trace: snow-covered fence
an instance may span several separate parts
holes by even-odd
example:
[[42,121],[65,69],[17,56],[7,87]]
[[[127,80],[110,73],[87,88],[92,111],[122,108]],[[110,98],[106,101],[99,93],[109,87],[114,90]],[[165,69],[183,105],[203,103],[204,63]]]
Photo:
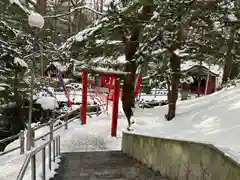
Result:
[[32,179],[36,179],[36,155],[40,152],[42,152],[42,179],[45,180],[46,178],[46,150],[48,146],[48,155],[49,153],[48,162],[49,170],[52,170],[52,161],[55,162],[56,160],[56,158],[58,158],[60,154],[60,137],[59,135],[54,138],[48,141],[48,142],[37,148],[28,155],[24,162],[18,175],[17,180],[22,180],[24,177],[26,171],[31,161],[31,175]]
[[[69,112],[65,114],[63,114],[52,120],[46,123],[42,124],[37,127],[33,128],[33,133],[32,131],[34,141],[32,143],[33,148],[35,144],[35,142],[48,136],[51,138],[49,139],[53,139],[53,132],[63,127],[64,125],[65,129],[68,129],[68,123],[69,123],[78,118],[80,118],[79,108],[74,110]],[[25,136],[24,131],[21,131],[20,133],[6,138],[1,140],[0,139],[0,143],[5,143],[11,140],[13,140],[19,138],[19,145],[13,148],[6,151],[1,152],[0,155],[1,156],[5,154],[7,154],[16,150],[20,149],[20,154],[23,154],[25,151]],[[46,126],[49,126],[49,132],[46,133],[39,137],[35,138],[35,131],[44,127]],[[54,123],[61,119],[64,119],[64,123],[55,127],[54,128]],[[99,109],[97,112],[94,112],[88,113],[89,118],[90,117],[93,115],[99,115],[100,113]],[[100,104],[98,105],[89,105],[88,108],[95,107],[99,107],[107,105],[105,104]],[[75,116],[70,119],[68,118],[71,116],[75,114],[77,113],[79,114]]]
[[71,116],[71,115],[76,113],[79,112],[79,109],[76,109],[74,110],[64,114],[62,114],[56,118],[51,120],[48,122],[42,124],[35,128],[33,129],[36,130],[37,130],[45,126],[48,126],[52,123],[54,123],[59,120],[62,119],[66,118],[67,115],[67,117]]
[[[11,152],[16,150],[20,148],[20,154],[24,153],[24,144],[25,140],[24,131],[21,131],[21,132],[15,135],[5,138],[1,140],[0,139],[0,143],[5,143],[15,139],[19,138],[20,144],[19,142],[19,146],[13,148],[6,151],[0,153],[0,156]],[[65,117],[68,117],[75,113],[76,113],[80,110],[76,109],[75,110],[68,112],[70,113],[63,114],[54,119],[49,122],[40,125],[40,126],[33,128],[33,132],[32,133],[34,138],[35,134],[35,131],[43,127],[47,126],[51,127],[50,124],[52,124],[52,125],[57,121],[64,118],[65,120],[65,124],[69,123],[69,120]],[[49,133],[47,133],[42,136],[44,137],[39,137],[35,139],[36,140],[32,142],[33,147],[35,143],[34,142],[49,135]],[[75,117],[71,119],[74,119],[80,116],[75,116]],[[68,126],[66,125],[65,125],[66,127]],[[54,129],[53,131],[55,131]]]

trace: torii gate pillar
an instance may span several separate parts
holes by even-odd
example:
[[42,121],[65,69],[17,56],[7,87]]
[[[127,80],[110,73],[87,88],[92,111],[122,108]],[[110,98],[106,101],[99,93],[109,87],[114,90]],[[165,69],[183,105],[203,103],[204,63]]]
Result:
[[80,115],[81,119],[81,123],[82,125],[86,124],[86,120],[87,114],[86,116],[87,108],[87,83],[88,79],[87,81],[88,73],[85,71],[83,71],[82,74],[82,103],[80,111],[81,113]]
[[120,91],[120,83],[118,79],[116,77],[114,87],[114,99],[113,104],[112,117],[112,121],[111,136],[112,136],[116,137],[117,135],[117,128],[118,112],[119,99]]

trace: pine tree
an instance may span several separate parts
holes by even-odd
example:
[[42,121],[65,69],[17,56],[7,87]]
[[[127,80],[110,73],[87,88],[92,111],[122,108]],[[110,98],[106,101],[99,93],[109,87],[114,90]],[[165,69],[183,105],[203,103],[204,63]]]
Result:
[[[0,85],[1,89],[0,94],[1,97],[0,102],[0,106],[5,107],[13,103],[15,107],[15,112],[12,112],[9,114],[16,118],[15,119],[14,124],[18,124],[16,130],[12,125],[12,132],[19,132],[19,130],[24,128],[24,123],[23,108],[22,110],[24,104],[23,97],[27,97],[26,94],[28,91],[28,85],[25,80],[25,74],[28,69],[26,62],[19,58],[21,55],[18,50],[19,45],[22,45],[22,39],[17,29],[10,27],[7,21],[1,20],[0,27],[0,31],[2,32],[0,36],[0,50],[1,54],[0,61],[0,69],[1,73],[0,78]],[[13,122],[8,122],[11,123]]]

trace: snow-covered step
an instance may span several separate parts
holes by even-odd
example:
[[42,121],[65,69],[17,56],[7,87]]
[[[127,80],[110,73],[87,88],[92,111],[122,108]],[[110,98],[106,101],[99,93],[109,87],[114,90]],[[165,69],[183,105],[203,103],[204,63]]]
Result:
[[131,179],[146,180],[168,180],[160,176],[160,173],[152,171],[152,170],[142,164],[141,164],[132,158],[126,155],[120,151],[98,151],[96,152],[79,152],[63,153],[61,159],[60,165],[54,178],[49,179],[52,180],[83,180],[88,179],[95,180],[127,180]]

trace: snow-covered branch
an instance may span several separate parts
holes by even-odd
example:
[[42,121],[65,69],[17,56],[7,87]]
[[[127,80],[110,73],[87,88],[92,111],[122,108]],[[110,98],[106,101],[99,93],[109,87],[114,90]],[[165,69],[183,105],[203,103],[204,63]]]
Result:
[[80,6],[78,7],[77,7],[73,9],[69,12],[68,12],[61,14],[49,16],[44,16],[44,18],[57,18],[69,15],[78,10],[82,9],[86,9],[95,13],[96,14],[100,15],[104,15],[105,14],[94,9],[87,6]]

